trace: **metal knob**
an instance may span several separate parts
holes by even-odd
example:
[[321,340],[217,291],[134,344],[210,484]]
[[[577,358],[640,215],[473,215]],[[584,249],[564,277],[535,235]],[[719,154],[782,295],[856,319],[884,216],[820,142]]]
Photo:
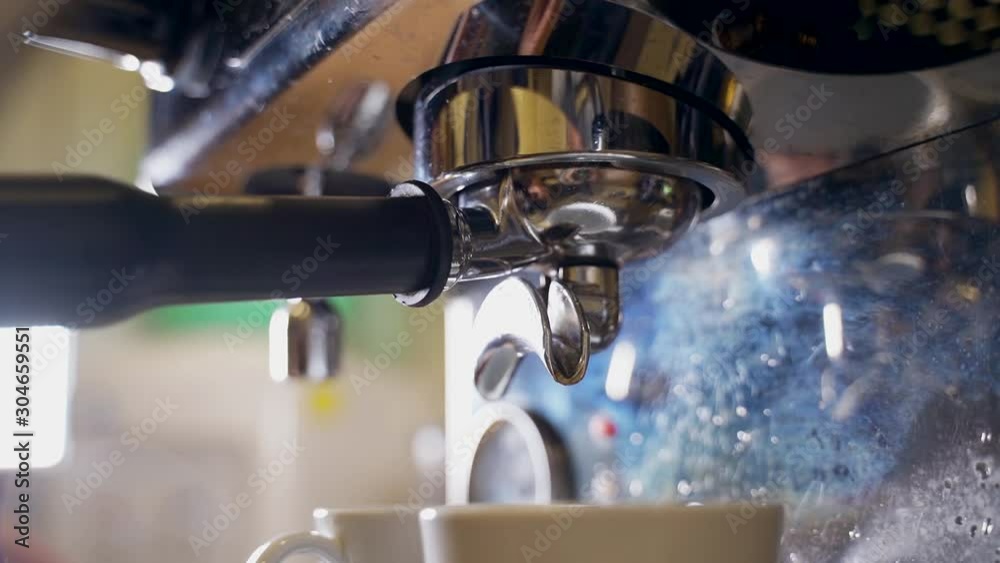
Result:
[[322,380],[330,378],[337,373],[341,362],[342,340],[342,320],[336,308],[323,300],[311,299],[289,300],[287,307],[280,308],[272,314],[269,330],[270,358],[270,369],[273,380],[281,381],[287,379],[299,379]]

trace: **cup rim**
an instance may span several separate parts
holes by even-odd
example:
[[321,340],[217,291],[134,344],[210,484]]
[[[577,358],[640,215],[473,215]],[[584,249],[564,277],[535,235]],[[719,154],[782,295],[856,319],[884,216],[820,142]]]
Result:
[[[481,518],[488,517],[517,515],[522,516],[543,516],[570,511],[577,511],[584,513],[604,515],[672,515],[689,514],[693,512],[722,515],[736,513],[746,506],[741,502],[705,505],[699,504],[686,505],[645,503],[609,505],[600,505],[573,503],[541,504],[491,504],[483,503],[444,505],[425,508],[419,512],[420,521],[429,521],[443,517]],[[751,505],[753,509],[783,517],[784,509],[781,504],[758,503]]]
[[396,517],[397,513],[397,507],[393,506],[367,506],[365,507],[336,508],[322,507],[317,507],[313,509],[312,514],[313,519],[325,519],[340,516],[379,517],[389,515]]

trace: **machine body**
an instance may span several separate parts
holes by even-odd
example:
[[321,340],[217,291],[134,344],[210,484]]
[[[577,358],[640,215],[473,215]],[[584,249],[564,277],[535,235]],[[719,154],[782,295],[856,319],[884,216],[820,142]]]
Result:
[[[529,0],[434,5],[456,23],[430,37],[416,11],[388,1],[354,3],[329,21],[309,18],[333,3],[315,0],[269,37],[225,88],[211,89],[190,106],[178,90],[157,98],[156,115],[184,117],[160,130],[142,168],[163,198],[100,183],[3,181],[0,258],[19,269],[0,282],[4,317],[66,323],[89,296],[102,295],[117,268],[139,267],[153,283],[127,287],[144,306],[210,300],[392,293],[408,305],[425,305],[446,290],[446,417],[449,502],[724,503],[783,504],[789,509],[782,545],[786,562],[981,561],[997,556],[985,533],[1000,517],[995,467],[1000,461],[1000,387],[997,374],[1000,232],[1000,7],[994,2],[839,2],[823,14],[788,2]],[[237,138],[256,128],[252,109],[297,102],[302,118],[291,125],[285,149],[295,163],[264,155],[232,189],[186,216],[199,173],[219,155],[207,149],[226,132]],[[316,120],[327,120],[327,96],[308,96],[350,66],[377,61],[402,37],[425,37],[385,69],[386,88],[345,87],[355,119],[317,135]],[[284,311],[289,342],[336,317],[322,305],[305,300]],[[380,163],[369,186],[341,193],[323,178],[365,159]],[[311,256],[317,239],[335,244],[329,260],[284,292],[284,272]],[[377,130],[389,91],[396,100],[396,138],[383,144],[348,130]],[[108,321],[133,312],[131,297],[106,303]],[[288,346],[289,370],[305,374],[307,352]],[[396,23],[387,34],[362,27],[380,13]],[[398,158],[405,164],[403,177],[384,182]],[[319,42],[302,43],[303,30],[318,31]],[[348,55],[323,59],[318,52],[338,48]],[[39,239],[38,245],[14,246],[16,238]]]

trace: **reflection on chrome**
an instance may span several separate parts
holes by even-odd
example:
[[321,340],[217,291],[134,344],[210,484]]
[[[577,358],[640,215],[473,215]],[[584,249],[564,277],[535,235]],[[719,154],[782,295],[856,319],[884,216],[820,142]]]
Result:
[[836,359],[840,357],[844,350],[844,342],[842,312],[840,305],[833,303],[829,303],[823,307],[823,321],[826,351],[827,355],[830,359]]
[[768,276],[773,272],[777,249],[776,243],[770,239],[763,239],[754,243],[751,248],[750,255],[751,261],[756,271],[763,276]]
[[634,345],[627,341],[621,341],[616,345],[611,353],[608,372],[605,385],[605,391],[608,397],[615,401],[621,401],[627,398],[630,390],[636,359],[636,351]]

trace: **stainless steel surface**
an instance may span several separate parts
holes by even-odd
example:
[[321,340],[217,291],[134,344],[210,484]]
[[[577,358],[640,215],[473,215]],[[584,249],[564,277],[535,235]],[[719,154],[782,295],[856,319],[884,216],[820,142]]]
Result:
[[335,308],[322,299],[296,299],[288,302],[286,307],[273,311],[269,329],[270,369],[272,378],[278,381],[289,379],[304,379],[320,381],[336,376],[340,367],[342,351],[342,320]]
[[622,319],[619,285],[619,271],[617,267],[594,265],[573,265],[562,267],[558,273],[558,279],[567,286],[580,303],[588,326],[592,349],[596,351],[606,348],[615,338],[620,330]]
[[[423,75],[403,92],[398,111],[403,127],[412,124],[416,173],[468,212],[475,250],[470,279],[506,274],[535,261],[557,262],[568,256],[598,257],[618,264],[660,251],[691,223],[699,195],[711,214],[731,208],[747,193],[735,177],[749,153],[736,121],[749,115],[736,85],[710,56],[662,68],[643,56],[643,48],[685,41],[673,29],[615,4],[589,2],[586,13],[560,13],[558,3],[488,3],[473,9],[460,22],[445,55],[444,65]],[[589,50],[578,42],[556,41],[553,37],[571,33],[578,37],[600,32],[610,20],[637,31],[621,42]],[[666,169],[672,177],[655,179],[649,172]],[[610,61],[629,68],[612,76]],[[577,58],[570,60],[568,51],[580,47]]]
[[741,145],[731,133],[737,125],[708,111],[706,103],[693,103],[690,96],[700,96],[697,92],[681,97],[624,79],[581,71],[539,66],[547,63],[529,60],[520,63],[468,71],[456,76],[437,79],[436,74],[450,70],[446,66],[415,83],[413,126],[416,173],[418,178],[431,181],[451,172],[541,154],[617,151],[643,152],[680,161],[700,161],[736,178],[749,155],[745,143]]
[[596,258],[617,264],[653,255],[665,249],[694,223],[702,206],[702,186],[713,185],[719,195],[704,213],[711,214],[729,205],[741,195],[734,183],[726,184],[726,175],[701,164],[654,157],[646,154],[608,151],[600,153],[564,153],[520,158],[448,174],[436,181],[434,188],[446,195],[453,193],[452,200],[462,212],[471,228],[472,259],[463,279],[480,279],[506,275],[539,261],[556,267],[570,258]]
[[529,282],[517,277],[511,277],[501,282],[489,293],[478,311],[473,328],[473,342],[471,350],[476,360],[474,379],[480,394],[485,398],[498,399],[504,395],[511,382],[511,377],[525,354],[532,353],[540,358],[553,379],[566,386],[578,383],[585,373],[590,354],[590,339],[589,328],[582,306],[570,290],[558,280],[549,281],[544,298]]
[[538,355],[552,379],[564,385],[578,384],[587,368],[591,353],[607,347],[619,333],[622,319],[617,265],[574,264],[560,268],[555,278],[542,280],[544,287],[540,290],[524,279],[514,276],[501,282],[489,292],[476,314],[471,351],[476,359],[474,378],[479,393],[483,398],[496,399],[503,397],[510,385],[513,375],[524,356],[528,353]]
[[[582,12],[559,13],[559,2],[489,3],[471,10],[458,25],[441,66],[421,76],[404,91],[397,111],[405,128],[412,122],[416,173],[455,203],[469,227],[472,252],[463,280],[504,276],[532,264],[548,274],[542,294],[520,278],[503,282],[489,294],[475,321],[476,386],[484,397],[497,398],[505,394],[513,371],[525,353],[537,353],[553,378],[564,384],[577,383],[586,367],[591,350],[612,342],[621,322],[616,268],[661,253],[692,225],[703,208],[708,216],[730,209],[746,196],[746,186],[735,178],[751,155],[737,120],[745,122],[750,114],[738,86],[710,54],[678,64],[650,55],[648,50],[692,41],[671,28],[634,11],[610,3],[588,2]],[[609,21],[634,32],[594,49],[579,39],[605,31]]]
[[741,128],[749,118],[750,110],[740,85],[723,65],[709,51],[682,60],[672,57],[672,53],[689,51],[697,46],[693,37],[664,22],[616,3],[599,0],[581,0],[568,3],[551,0],[486,0],[469,10],[459,19],[438,68],[425,73],[401,94],[400,120],[405,128],[409,128],[411,105],[417,102],[419,88],[443,83],[456,76],[476,70],[510,65],[555,67],[620,78],[674,95],[710,115],[706,116],[731,129],[737,145],[744,145]]
[[[285,22],[279,33],[268,35],[267,41],[254,48],[251,60],[240,59],[241,70],[224,90],[216,93],[193,115],[171,130],[170,136],[152,149],[143,161],[142,174],[156,186],[168,185],[181,179],[210,148],[248,119],[257,114],[292,82],[361,28],[385,12],[396,10],[397,0],[366,0],[362,2],[343,2],[339,0],[303,0],[294,17]],[[314,147],[310,146],[308,154],[313,154]]]
[[453,255],[448,280],[444,289],[446,291],[450,289],[459,281],[465,279],[473,260],[473,249],[472,231],[466,216],[453,205],[446,200],[446,206],[449,216],[453,245]]
[[[464,182],[453,198],[456,205],[454,229],[457,248],[453,269],[463,281],[508,275],[531,264],[550,275],[544,297],[525,280],[511,277],[494,288],[477,315],[474,351],[478,360],[474,376],[482,396],[498,398],[504,394],[514,370],[525,353],[537,353],[554,379],[566,385],[580,381],[589,359],[591,345],[598,350],[613,341],[621,322],[617,269],[627,263],[661,253],[693,224],[701,207],[701,186],[693,181],[638,169],[688,166],[666,158],[650,162],[643,154],[599,153],[610,166],[602,166],[584,153],[518,159],[497,165],[496,176],[479,167],[466,178],[480,177],[480,182]],[[436,187],[447,191],[446,183]]]

